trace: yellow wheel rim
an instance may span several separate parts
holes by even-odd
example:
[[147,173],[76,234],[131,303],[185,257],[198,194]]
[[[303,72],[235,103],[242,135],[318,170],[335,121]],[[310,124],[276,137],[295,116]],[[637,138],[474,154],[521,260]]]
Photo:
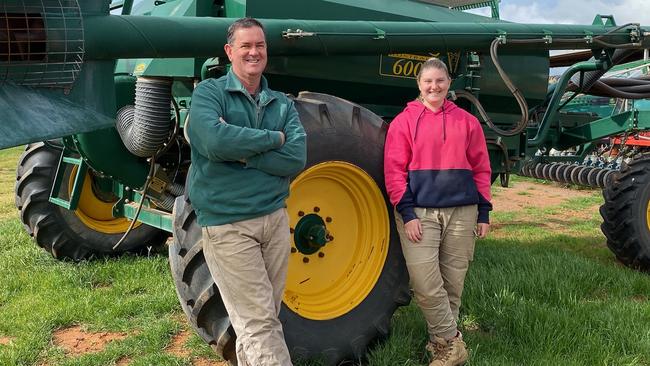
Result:
[[382,193],[372,178],[360,168],[352,164],[338,161],[332,161],[315,165],[301,173],[291,184],[287,207],[291,229],[295,227],[302,217],[311,214],[320,215],[332,239],[316,253],[306,255],[296,250],[295,241],[292,234],[292,252],[290,256],[287,282],[284,297],[285,305],[303,317],[315,320],[327,320],[346,314],[362,302],[374,287],[380,275],[386,259],[390,232],[389,218]]
[[[113,205],[118,201],[108,202],[102,200],[95,195],[92,188],[92,178],[90,174],[86,172],[77,208],[74,212],[79,219],[89,228],[96,231],[107,234],[116,234],[123,233],[127,230],[130,223],[126,218],[117,218],[113,217]],[[68,184],[68,191],[70,195],[74,184],[74,178],[76,174],[76,167],[74,167],[70,176]],[[140,223],[136,223],[133,227],[137,227]]]

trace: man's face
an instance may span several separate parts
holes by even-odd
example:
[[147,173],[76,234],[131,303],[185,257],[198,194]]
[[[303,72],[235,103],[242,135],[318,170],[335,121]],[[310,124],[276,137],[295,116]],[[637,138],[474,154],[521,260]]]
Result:
[[266,67],[267,59],[267,53],[264,33],[260,27],[251,27],[249,28],[239,28],[234,32],[232,44],[226,44],[224,47],[227,55],[232,64],[232,69],[235,74],[241,78],[251,78],[260,77]]

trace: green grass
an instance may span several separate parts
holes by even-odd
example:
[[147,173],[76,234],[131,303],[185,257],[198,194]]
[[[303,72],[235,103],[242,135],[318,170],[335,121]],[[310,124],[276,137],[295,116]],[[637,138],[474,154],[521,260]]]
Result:
[[[599,191],[588,191],[588,196],[572,199],[554,207],[533,207],[515,212],[495,212],[492,217],[496,228],[489,238],[478,242],[474,261],[468,274],[461,312],[461,328],[471,352],[470,365],[650,365],[650,276],[621,267],[607,249],[599,229],[600,219],[595,209],[602,201]],[[209,347],[195,334],[186,343],[190,356],[173,356],[165,350],[176,333],[189,328],[177,300],[166,257],[159,255],[148,258],[127,256],[117,259],[78,263],[59,262],[36,246],[25,232],[13,204],[13,189],[16,159],[22,149],[0,150],[0,234],[0,338],[11,339],[10,344],[0,345],[0,365],[115,365],[119,360],[130,359],[130,365],[190,365],[198,357],[218,360]],[[427,365],[425,323],[417,307],[412,304],[398,310],[393,318],[391,336],[373,348],[364,364],[374,366]],[[70,357],[52,343],[53,331],[79,324],[88,331],[128,332],[128,338],[110,343],[102,352]],[[544,189],[528,189],[525,195],[539,195]],[[508,190],[494,188],[498,195],[508,195]],[[319,362],[300,362],[300,366],[315,365]],[[516,178],[514,184],[525,180]]]
[[[606,247],[604,238],[599,229],[600,217],[594,208],[602,203],[601,191],[587,191],[587,197],[573,198],[559,205],[550,207],[531,207],[515,212],[495,212],[491,219],[501,225],[489,238],[478,242],[474,260],[467,277],[461,312],[461,328],[471,353],[470,365],[650,365],[650,276],[622,267]],[[426,326],[416,306],[412,305],[398,311],[393,321],[393,332],[386,343],[379,345],[369,356],[369,365],[426,365],[426,355],[423,349],[426,338]],[[513,183],[532,180],[516,177]],[[507,194],[507,189],[496,189],[502,195]]]
[[[134,360],[134,365],[173,365],[190,364],[163,351],[174,335],[185,326],[169,271],[167,260],[163,255],[147,258],[123,257],[118,260],[109,260],[75,263],[57,261],[35,246],[17,219],[11,219],[0,224],[0,231],[4,237],[0,255],[0,270],[3,280],[0,286],[0,336],[11,337],[13,342],[8,346],[0,346],[0,365],[36,365],[46,359],[50,365],[109,365],[126,356]],[[83,325],[90,332],[100,331],[127,332],[130,336],[122,341],[110,343],[105,351],[73,359],[66,357],[61,349],[53,346],[50,341],[54,330],[76,324]],[[199,349],[208,350],[207,344],[195,342]]]

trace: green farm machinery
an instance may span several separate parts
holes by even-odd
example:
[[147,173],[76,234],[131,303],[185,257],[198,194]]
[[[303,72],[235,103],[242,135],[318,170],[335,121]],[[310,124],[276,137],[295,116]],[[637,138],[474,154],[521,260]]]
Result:
[[[613,16],[597,16],[593,25],[527,25],[499,21],[497,2],[478,2],[492,6],[493,18],[461,12],[477,1],[446,2],[433,0],[373,1],[335,0],[154,0],[110,2],[103,0],[5,0],[0,7],[0,101],[3,112],[0,148],[28,144],[17,168],[16,203],[26,229],[43,248],[57,258],[79,260],[128,252],[140,252],[169,243],[169,261],[181,306],[197,333],[227,360],[233,362],[234,334],[202,253],[201,231],[183,185],[190,165],[190,146],[185,134],[193,89],[202,79],[224,75],[229,66],[223,50],[228,26],[237,18],[252,15],[264,23],[270,55],[266,75],[272,88],[292,95],[308,136],[308,166],[292,180],[288,207],[293,244],[281,318],[290,350],[294,358],[322,358],[328,365],[363,357],[370,344],[387,334],[394,309],[410,302],[408,279],[383,182],[383,144],[388,123],[417,92],[414,79],[423,61],[434,55],[446,62],[454,78],[451,96],[462,107],[477,115],[484,126],[495,181],[507,184],[509,174],[520,174],[604,188],[603,229],[612,252],[626,265],[643,270],[650,270],[650,156],[635,148],[617,149],[616,160],[600,151],[603,140],[615,136],[628,140],[650,128],[650,112],[632,107],[599,114],[566,111],[571,99],[588,94],[627,99],[647,98],[649,81],[642,76],[615,81],[601,76],[650,44],[646,28],[637,24],[616,25]],[[550,50],[588,49],[587,57],[570,64],[556,83],[549,87]],[[325,233],[323,240],[314,239],[312,233]]]

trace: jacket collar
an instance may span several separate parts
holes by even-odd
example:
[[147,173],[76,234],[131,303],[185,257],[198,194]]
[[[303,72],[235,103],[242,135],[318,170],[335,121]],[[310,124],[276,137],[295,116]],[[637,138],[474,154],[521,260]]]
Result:
[[[230,69],[227,74],[225,89],[231,92],[240,92],[252,98],[239,79],[232,71],[232,69]],[[265,77],[262,74],[260,82],[260,90],[259,99],[260,105],[266,105],[275,98],[268,87],[268,83]]]

